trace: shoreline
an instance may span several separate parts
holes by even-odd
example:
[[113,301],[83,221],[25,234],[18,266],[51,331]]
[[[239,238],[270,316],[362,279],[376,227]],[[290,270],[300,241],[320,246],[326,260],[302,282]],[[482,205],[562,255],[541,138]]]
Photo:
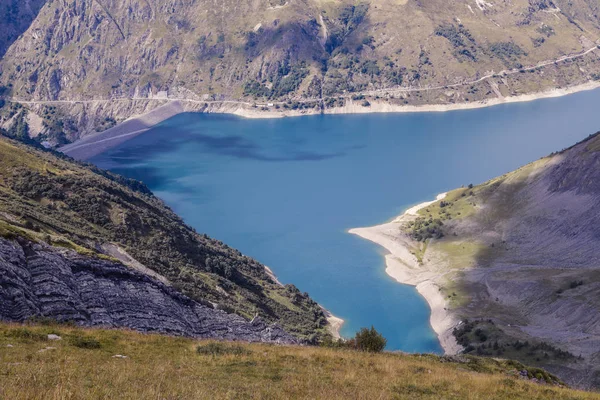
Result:
[[[600,88],[600,81],[589,81],[584,83],[562,88],[555,88],[533,93],[513,96],[499,97],[470,102],[439,104],[407,105],[395,105],[384,101],[370,100],[371,105],[367,107],[362,106],[362,101],[354,101],[348,98],[345,106],[327,109],[323,112],[304,111],[257,111],[253,109],[246,109],[242,107],[231,113],[245,118],[252,119],[263,119],[318,115],[372,114],[381,113],[409,113],[432,112],[444,112],[485,108],[505,104],[518,103],[559,97]],[[230,113],[226,111],[222,112],[210,110],[206,113]]]
[[[327,328],[331,335],[336,339],[341,339],[342,337],[340,332],[343,325],[345,321],[342,319],[334,315],[327,309],[321,305],[319,305],[323,311],[327,320],[328,324]],[[272,270],[267,266],[264,266],[265,270],[268,276],[277,284],[281,286],[284,286],[278,279]]]
[[430,325],[437,335],[445,355],[457,354],[462,348],[456,341],[452,333],[453,328],[460,322],[447,310],[447,302],[440,292],[440,288],[435,280],[436,274],[419,264],[415,256],[411,253],[407,238],[399,234],[400,224],[413,218],[419,210],[445,198],[446,193],[442,193],[434,200],[421,203],[408,209],[401,215],[390,222],[371,227],[350,229],[348,233],[354,234],[379,245],[387,250],[389,254],[385,255],[386,265],[386,273],[399,283],[414,286],[419,294],[426,300],[430,308]]
[[82,160],[86,160],[145,132],[154,126],[181,113],[190,112],[198,112],[208,114],[230,114],[249,119],[266,119],[320,115],[372,114],[379,113],[409,113],[442,112],[477,109],[512,103],[527,102],[544,99],[559,97],[600,88],[600,81],[588,81],[588,82],[563,88],[556,88],[535,93],[495,98],[473,102],[444,104],[408,105],[396,105],[383,101],[373,100],[370,106],[366,107],[362,106],[361,102],[348,99],[345,106],[321,110],[294,110],[280,111],[270,108],[265,111],[254,108],[244,101],[222,101],[204,102],[199,100],[175,98],[156,99],[148,98],[72,101],[65,100],[41,102],[11,100],[18,103],[27,104],[49,103],[47,104],[106,103],[128,101],[159,101],[161,105],[145,114],[133,115],[118,125],[105,131],[84,136],[74,142],[56,149],[74,158]]

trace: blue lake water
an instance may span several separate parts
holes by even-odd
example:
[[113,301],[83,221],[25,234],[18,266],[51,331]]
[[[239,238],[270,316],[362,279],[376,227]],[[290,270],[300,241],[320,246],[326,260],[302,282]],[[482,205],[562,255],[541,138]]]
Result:
[[441,347],[429,323],[429,306],[413,287],[398,284],[386,275],[382,248],[345,232],[350,228],[375,225],[391,219],[413,204],[431,199],[438,193],[471,183],[479,183],[570,145],[600,129],[600,91],[596,90],[553,99],[503,105],[482,109],[439,113],[314,116],[268,120],[250,120],[224,115],[183,114],[166,121],[148,132],[91,160],[99,166],[143,181],[191,225],[271,267],[282,282],[294,284],[346,321],[342,333],[348,337],[361,327],[374,325],[388,340],[388,348],[414,352],[441,352]]

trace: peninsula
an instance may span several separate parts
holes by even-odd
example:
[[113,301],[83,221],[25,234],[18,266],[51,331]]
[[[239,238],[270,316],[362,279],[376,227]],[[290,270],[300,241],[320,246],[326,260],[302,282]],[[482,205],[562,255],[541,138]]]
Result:
[[577,145],[534,162],[512,172],[479,185],[469,185],[438,196],[436,201],[420,204],[391,222],[370,228],[353,229],[349,232],[381,245],[390,252],[386,257],[387,273],[399,282],[415,286],[431,306],[431,324],[447,354],[459,352],[494,357],[506,357],[541,366],[574,383],[597,387],[599,373],[597,369],[600,345],[599,282],[600,260],[597,253],[597,209],[600,196],[596,165],[600,156],[600,134],[595,134]]

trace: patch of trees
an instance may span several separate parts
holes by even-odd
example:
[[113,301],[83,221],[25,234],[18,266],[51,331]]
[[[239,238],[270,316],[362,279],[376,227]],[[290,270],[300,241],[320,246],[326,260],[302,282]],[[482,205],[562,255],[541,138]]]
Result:
[[537,32],[544,35],[549,38],[550,37],[556,34],[553,28],[545,24],[543,24],[535,30],[537,31]]
[[341,97],[339,98],[329,97],[331,98],[328,98],[324,101],[325,107],[330,108],[339,107],[343,107],[345,104],[345,99]]
[[244,85],[244,94],[253,96],[256,98],[266,98],[273,99],[282,97],[296,91],[299,87],[304,79],[308,76],[309,72],[304,63],[302,63],[290,67],[283,65],[280,67],[274,77],[272,77],[272,86],[270,89],[266,84],[266,80],[262,82],[258,82],[257,80],[251,80]]
[[341,9],[337,19],[331,27],[329,27],[329,36],[325,47],[327,52],[331,53],[340,46],[342,46],[345,40],[364,20],[369,8],[369,4],[357,4],[359,5],[346,6]]
[[399,86],[402,85],[404,77],[405,68],[399,69],[395,69],[393,66],[391,67],[385,71],[384,75],[388,83],[391,85]]
[[5,131],[5,135],[11,138],[15,139],[24,143],[31,144],[35,141],[30,138],[30,133],[29,126],[26,119],[27,111],[21,108],[19,108],[13,121],[12,125]]
[[[211,45],[211,40],[210,35],[208,36],[202,35],[197,41],[197,45],[198,51],[196,56],[199,61],[203,61],[210,60],[216,58],[223,58],[228,46],[224,41],[224,36],[222,33],[217,36],[216,43]],[[253,31],[252,34],[256,35]]]
[[98,123],[97,123],[95,128],[96,132],[102,132],[115,126],[116,126],[117,123],[115,119],[110,117],[107,117],[103,119]]
[[285,109],[294,110],[298,110],[311,109],[319,107],[319,102],[315,101],[307,102],[300,102],[290,100],[283,104],[283,108]]
[[[501,59],[507,64],[521,57],[522,56],[526,56],[527,54],[519,45],[511,41],[507,42],[498,42],[490,44],[488,48],[489,51],[492,55]],[[516,67],[519,68],[520,64],[519,65],[515,64]]]
[[462,47],[466,46],[465,39],[475,42],[474,41],[469,31],[465,29],[462,25],[458,28],[455,25],[448,23],[445,24],[442,24],[437,27],[434,32],[436,35],[441,36],[447,39],[451,44],[455,48]]
[[416,240],[422,242],[432,238],[439,239],[444,237],[443,226],[443,222],[439,219],[419,217],[413,221],[408,222],[407,226],[411,237]]
[[458,27],[450,23],[446,23],[438,26],[435,30],[436,35],[446,38],[455,49],[453,54],[458,60],[467,59],[473,61],[477,61],[476,54],[475,40],[472,36],[469,30],[465,28],[461,23]]
[[273,82],[273,86],[270,97],[277,98],[284,96],[297,90],[303,81],[308,75],[308,70],[303,63],[302,65],[296,65],[291,68],[281,72],[277,79]]
[[545,44],[545,38],[543,37],[536,37],[531,39],[534,46],[535,47],[540,47],[544,42]]
[[508,336],[491,320],[466,320],[453,330],[453,334],[460,345],[464,347],[463,353],[491,357],[502,356],[508,353],[517,353],[519,358],[528,362],[539,362],[553,360],[575,360],[576,358],[572,353],[563,350],[546,342],[535,342],[516,340],[512,339]]
[[381,71],[378,65],[376,60],[366,60],[361,64],[360,68],[360,72],[364,74],[370,75],[372,77],[380,75]]
[[50,106],[44,106],[42,110],[41,116],[43,119],[43,125],[46,129],[44,137],[50,139],[59,144],[65,144],[69,142],[67,138],[67,133],[74,133],[78,131],[75,121],[65,115],[57,110],[56,107]]

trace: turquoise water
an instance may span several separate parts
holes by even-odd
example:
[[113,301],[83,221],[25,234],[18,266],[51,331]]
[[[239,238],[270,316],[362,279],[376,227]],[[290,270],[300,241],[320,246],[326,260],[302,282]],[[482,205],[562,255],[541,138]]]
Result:
[[430,326],[428,305],[413,287],[398,284],[386,275],[382,248],[345,232],[350,228],[374,225],[392,219],[409,206],[433,198],[438,193],[471,183],[479,183],[572,144],[600,128],[600,90],[560,98],[497,106],[484,109],[439,113],[314,116],[273,120],[249,120],[223,115],[183,114],[170,119],[146,133],[91,160],[97,165],[143,181],[189,223],[197,229],[223,241],[271,267],[282,282],[294,284],[346,321],[342,334],[349,336],[361,327],[373,325],[388,338],[388,348],[414,352],[441,352],[440,344]]

